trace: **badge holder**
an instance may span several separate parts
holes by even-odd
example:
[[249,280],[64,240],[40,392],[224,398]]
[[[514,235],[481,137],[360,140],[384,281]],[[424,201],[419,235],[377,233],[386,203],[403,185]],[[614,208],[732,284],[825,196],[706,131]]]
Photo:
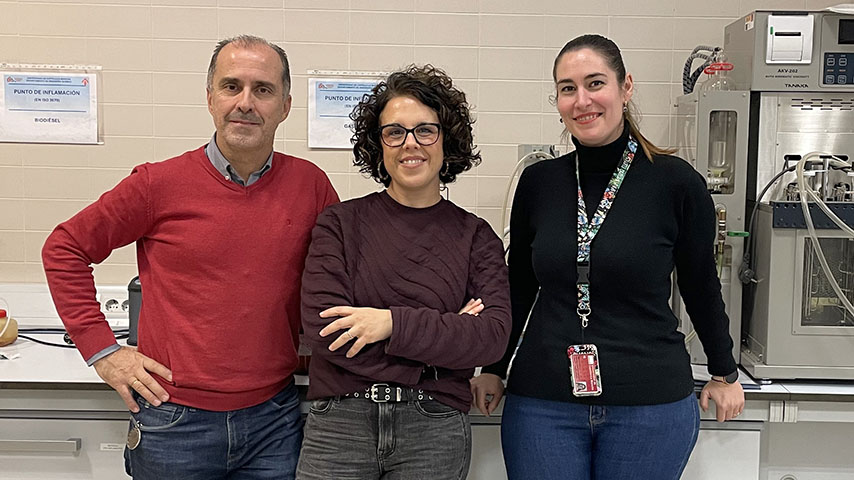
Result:
[[572,392],[575,397],[598,396],[602,393],[602,388],[599,367],[598,351],[595,345],[591,344],[582,344],[580,345],[572,345],[567,348],[567,355],[570,361],[570,373],[572,384]]

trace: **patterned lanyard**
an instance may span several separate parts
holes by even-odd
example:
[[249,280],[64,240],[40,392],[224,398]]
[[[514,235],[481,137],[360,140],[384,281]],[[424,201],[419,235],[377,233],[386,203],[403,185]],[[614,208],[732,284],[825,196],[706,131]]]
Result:
[[576,153],[576,175],[578,187],[578,202],[577,241],[578,245],[577,260],[578,277],[577,282],[578,298],[577,313],[581,319],[582,330],[588,326],[588,317],[591,313],[590,299],[589,295],[590,251],[592,242],[604,221],[610,209],[634,157],[637,147],[637,142],[630,136],[619,167],[614,173],[608,185],[592,219],[589,223],[580,183],[578,155]]

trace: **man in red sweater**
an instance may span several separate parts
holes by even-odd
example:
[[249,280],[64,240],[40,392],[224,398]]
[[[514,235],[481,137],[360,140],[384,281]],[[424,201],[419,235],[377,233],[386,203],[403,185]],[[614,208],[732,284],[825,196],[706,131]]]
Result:
[[[58,312],[82,356],[125,401],[132,413],[125,459],[126,472],[137,479],[293,478],[302,435],[298,395],[292,379],[297,362],[300,280],[312,228],[320,211],[339,200],[323,171],[307,161],[272,151],[275,133],[291,107],[289,66],[284,50],[259,37],[241,36],[219,42],[211,60],[207,80],[207,103],[217,130],[209,144],[166,161],[140,165],[112,190],[54,230],[41,252],[47,279]],[[104,261],[113,249],[135,242],[143,297],[139,321],[138,349],[119,346],[97,303],[91,265]]]

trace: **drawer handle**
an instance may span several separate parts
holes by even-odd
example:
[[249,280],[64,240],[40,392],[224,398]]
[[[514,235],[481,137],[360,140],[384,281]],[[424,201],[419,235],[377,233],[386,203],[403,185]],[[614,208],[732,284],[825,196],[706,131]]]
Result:
[[82,442],[80,438],[71,438],[67,440],[6,440],[0,439],[0,453],[5,452],[20,452],[43,453],[65,453],[76,454],[80,452]]

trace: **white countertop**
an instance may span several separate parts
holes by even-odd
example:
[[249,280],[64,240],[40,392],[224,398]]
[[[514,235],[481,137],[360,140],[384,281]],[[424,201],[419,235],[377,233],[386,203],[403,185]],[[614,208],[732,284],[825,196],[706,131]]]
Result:
[[[44,346],[19,338],[14,344],[0,348],[0,352],[8,357],[19,356],[13,360],[0,360],[0,389],[5,384],[17,384],[20,388],[29,383],[34,387],[63,384],[79,384],[83,387],[88,384],[98,389],[103,383],[92,368],[87,366],[76,349]],[[854,382],[849,383],[829,382],[795,382],[783,381],[761,386],[757,389],[746,390],[748,396],[771,394],[825,395],[848,396],[854,401]],[[42,335],[36,338],[62,343],[62,335]],[[299,376],[296,383],[304,385],[308,383],[306,377]]]

